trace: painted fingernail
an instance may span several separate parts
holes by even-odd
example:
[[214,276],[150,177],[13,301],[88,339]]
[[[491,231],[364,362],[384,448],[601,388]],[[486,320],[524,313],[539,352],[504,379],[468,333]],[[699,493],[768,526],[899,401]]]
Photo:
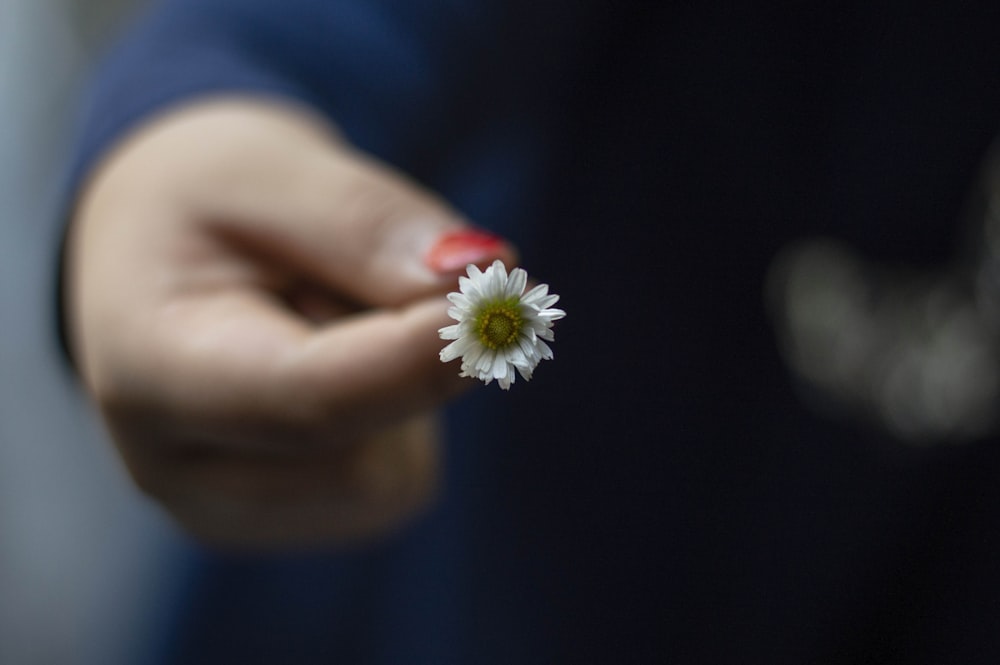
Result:
[[469,264],[477,264],[497,257],[503,250],[505,243],[501,237],[479,229],[465,229],[460,231],[451,232],[441,236],[428,252],[425,258],[426,264],[433,270],[440,273],[446,273],[463,269]]

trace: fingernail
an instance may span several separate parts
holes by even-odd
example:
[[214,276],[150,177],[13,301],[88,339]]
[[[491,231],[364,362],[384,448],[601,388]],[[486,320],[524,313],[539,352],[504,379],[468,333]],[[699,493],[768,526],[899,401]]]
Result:
[[442,235],[425,256],[425,263],[433,270],[440,273],[454,272],[463,269],[469,264],[478,264],[498,257],[504,249],[505,243],[501,237],[479,229],[466,229]]

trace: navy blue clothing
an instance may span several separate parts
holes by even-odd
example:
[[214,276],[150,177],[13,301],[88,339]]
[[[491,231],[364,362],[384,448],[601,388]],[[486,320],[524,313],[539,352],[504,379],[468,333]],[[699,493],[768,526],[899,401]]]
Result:
[[782,247],[800,238],[832,234],[872,257],[932,267],[948,260],[960,234],[957,221],[986,149],[1000,126],[1000,14],[993,3],[703,3],[339,0],[178,0],[158,4],[126,37],[103,70],[87,110],[76,177],[136,122],[196,96],[232,92],[293,98],[331,118],[356,145],[416,176],[477,222],[506,235],[523,248],[524,267],[559,293],[568,317],[557,326],[556,358],[507,394],[487,388],[451,407],[444,495],[431,515],[374,549],[349,553],[233,558],[195,550],[160,663],[563,663],[596,662],[743,663],[997,663],[1000,655],[1000,442],[992,439],[951,447],[911,449],[864,425],[832,421],[808,411],[797,398],[766,316],[762,293],[767,270]]

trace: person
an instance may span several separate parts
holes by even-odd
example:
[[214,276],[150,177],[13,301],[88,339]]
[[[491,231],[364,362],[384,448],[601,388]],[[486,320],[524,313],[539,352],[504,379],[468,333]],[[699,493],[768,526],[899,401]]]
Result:
[[[339,0],[173,0],[154,4],[110,56],[87,103],[69,187],[72,212],[65,247],[65,330],[70,354],[133,478],[201,542],[155,662],[550,663],[591,662],[995,662],[1000,653],[1000,578],[996,566],[999,448],[989,432],[961,445],[914,448],[868,422],[832,418],[807,408],[786,365],[762,295],[777,256],[794,241],[831,234],[866,256],[930,267],[948,262],[961,206],[1000,121],[994,10],[986,2],[959,9],[931,4],[797,6],[772,4]],[[523,265],[562,296],[554,359],[507,393],[474,385],[438,359],[449,293],[466,265],[494,261]]]

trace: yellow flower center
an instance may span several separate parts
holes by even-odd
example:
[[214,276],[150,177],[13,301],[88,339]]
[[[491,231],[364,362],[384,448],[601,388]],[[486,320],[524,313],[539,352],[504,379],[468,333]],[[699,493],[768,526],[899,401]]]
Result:
[[476,318],[476,327],[481,343],[488,348],[494,350],[507,347],[515,342],[522,328],[522,319],[518,307],[518,298],[490,304],[483,308]]

